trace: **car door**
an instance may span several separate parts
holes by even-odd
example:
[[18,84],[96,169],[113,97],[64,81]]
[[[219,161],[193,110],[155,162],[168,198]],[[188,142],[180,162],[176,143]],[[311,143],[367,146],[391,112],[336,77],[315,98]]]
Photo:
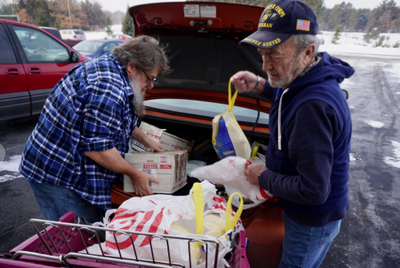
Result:
[[19,117],[27,116],[31,114],[31,108],[30,97],[28,92],[27,81],[25,75],[25,71],[19,57],[15,52],[16,48],[14,44],[12,44],[10,36],[8,35],[3,23],[0,23],[0,84],[1,82],[0,91],[0,121],[7,120]]
[[27,79],[28,87],[32,105],[31,114],[35,115],[40,113],[44,103],[52,89],[65,74],[78,63],[72,63],[70,59],[70,51],[62,44],[45,32],[37,29],[22,25],[11,24],[10,30],[11,28],[15,36],[16,44],[19,49],[23,67],[25,71]]

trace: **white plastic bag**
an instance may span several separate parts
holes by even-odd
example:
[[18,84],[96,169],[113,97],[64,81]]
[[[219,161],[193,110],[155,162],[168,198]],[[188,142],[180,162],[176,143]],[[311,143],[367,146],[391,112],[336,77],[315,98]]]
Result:
[[[154,195],[142,197],[133,197],[124,202],[117,210],[114,218],[107,227],[115,229],[153,233],[175,235],[179,236],[190,237],[197,239],[216,239],[207,235],[189,234],[171,230],[171,223],[178,223],[184,227],[195,232],[196,228],[195,217],[195,207],[191,192],[188,196]],[[132,246],[131,238],[133,239],[139,259],[147,259],[151,260],[151,251],[149,243],[149,238],[143,235],[138,236],[136,235],[129,236],[121,234],[115,236],[118,243],[118,247],[112,233],[107,231],[105,246],[107,254],[119,256],[118,248],[121,250],[122,257],[127,257],[134,258],[135,256]],[[225,214],[227,205],[225,200],[216,194],[216,187],[207,181],[202,181],[201,185],[203,189],[204,204],[204,215],[215,214],[225,218]],[[192,267],[205,267],[205,262],[198,264],[189,258],[187,241],[183,240],[169,240],[171,260],[189,267],[189,261],[192,261]],[[152,244],[155,260],[168,261],[168,256],[165,239],[152,238]],[[224,234],[217,238],[219,242],[219,255],[218,267],[224,267],[223,257],[230,251],[230,244],[229,237]],[[214,246],[209,245],[208,267],[213,267],[214,263],[215,250]],[[244,230],[240,218],[236,225],[235,231]],[[231,209],[233,215],[236,213]]]
[[220,159],[230,156],[239,156],[246,159],[250,159],[251,153],[251,147],[248,140],[232,112],[232,111],[238,92],[237,90],[232,98],[231,95],[231,81],[229,81],[229,94],[228,98],[229,105],[225,112],[214,117],[212,121],[212,140],[213,146],[216,152]]
[[[197,168],[190,173],[189,176],[202,180],[207,180],[213,183],[225,185],[226,194],[230,195],[235,192],[239,192],[242,196],[251,200],[254,204],[244,204],[242,209],[248,209],[256,206],[272,198],[274,196],[266,190],[261,188],[258,186],[250,184],[246,179],[244,172],[246,163],[251,163],[251,162],[243,158],[235,156],[230,156],[219,161],[211,165]],[[231,203],[237,207],[240,205],[238,198],[234,198]]]

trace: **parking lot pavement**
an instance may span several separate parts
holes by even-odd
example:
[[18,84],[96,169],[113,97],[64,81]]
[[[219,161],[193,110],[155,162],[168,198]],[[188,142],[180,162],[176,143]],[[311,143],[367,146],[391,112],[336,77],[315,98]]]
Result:
[[400,79],[397,73],[400,64],[398,60],[376,59],[346,56],[341,58],[357,69],[355,75],[349,80],[342,83],[342,88],[346,88],[350,95],[348,102],[351,110],[353,125],[349,189],[351,207],[347,216],[342,222],[341,232],[335,240],[323,263],[322,268],[350,267],[354,268],[359,267],[379,268],[386,267],[400,267],[400,194],[400,181],[398,177],[400,165],[400,135],[399,131],[400,103]]
[[[348,267],[355,268],[387,268],[400,267],[400,183],[398,177],[400,166],[400,119],[400,79],[397,73],[400,68],[399,60],[366,58],[346,55],[340,58],[351,64],[356,70],[355,74],[350,80],[346,80],[340,85],[348,91],[350,95],[348,101],[351,110],[353,123],[349,191],[351,207],[347,217],[342,221],[341,232],[334,241],[321,267],[328,268]],[[0,246],[0,251],[7,251],[33,234],[33,230],[28,223],[30,218],[40,218],[40,214],[26,180],[17,172],[0,169]],[[12,165],[17,161],[26,140],[35,125],[35,120],[11,124],[0,124],[0,143],[4,150],[0,150],[0,158],[4,154],[3,166]],[[1,180],[6,177],[11,179],[6,181]]]
[[18,171],[18,166],[23,147],[33,128],[37,119],[23,121],[0,123],[0,158],[0,187],[0,252],[8,251],[31,236],[35,234],[34,230],[28,221],[32,218],[40,218],[41,215],[27,181]]

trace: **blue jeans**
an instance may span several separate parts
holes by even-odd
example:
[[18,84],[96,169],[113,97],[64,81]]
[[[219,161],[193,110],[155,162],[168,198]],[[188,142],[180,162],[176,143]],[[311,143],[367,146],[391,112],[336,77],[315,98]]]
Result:
[[60,217],[69,211],[73,211],[77,217],[82,217],[88,223],[103,221],[103,210],[96,206],[85,200],[77,193],[67,188],[60,186],[36,183],[28,181],[33,192],[43,218],[47,220],[58,221]]
[[285,225],[285,233],[283,243],[283,251],[280,263],[279,268],[293,267],[304,268],[316,268],[320,266],[334,238],[336,237],[340,230],[341,220],[331,222],[323,226],[308,226],[300,224],[294,221],[284,212],[282,215]]

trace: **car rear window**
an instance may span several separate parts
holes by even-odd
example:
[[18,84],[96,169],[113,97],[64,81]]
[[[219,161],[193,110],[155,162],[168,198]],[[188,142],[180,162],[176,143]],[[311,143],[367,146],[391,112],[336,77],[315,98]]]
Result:
[[72,47],[79,52],[94,53],[96,52],[103,46],[104,42],[96,41],[83,41]]
[[58,30],[50,29],[46,28],[45,30],[49,32],[55,36],[59,38],[61,38],[61,37]]
[[83,31],[77,30],[74,31],[75,34],[84,35]]

